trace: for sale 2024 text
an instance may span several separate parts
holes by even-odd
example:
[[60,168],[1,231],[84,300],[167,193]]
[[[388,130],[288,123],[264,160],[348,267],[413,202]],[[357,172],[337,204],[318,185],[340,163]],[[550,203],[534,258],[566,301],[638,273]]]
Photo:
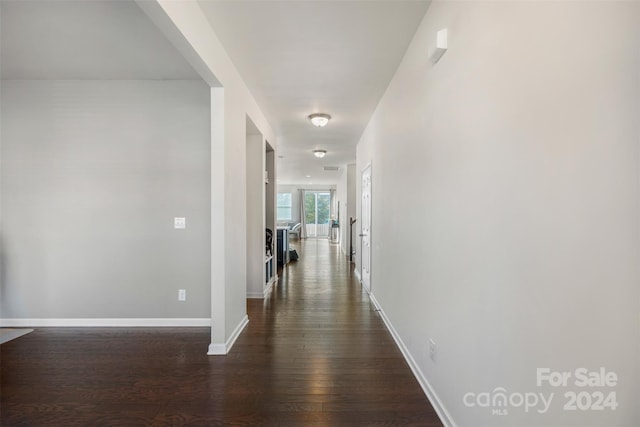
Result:
[[[580,391],[568,391],[564,393],[565,401],[563,409],[573,411],[579,410],[584,411],[595,411],[614,410],[618,407],[616,392],[601,389],[612,388],[616,387],[618,381],[618,377],[616,373],[612,371],[608,371],[603,366],[595,371],[591,371],[586,368],[578,368],[572,371],[553,371],[549,368],[537,368],[536,383],[538,387],[548,386],[555,387],[569,387],[571,386],[585,389]],[[592,390],[595,388],[599,390]]]
[[[617,397],[613,387],[617,387],[618,378],[617,374],[602,367],[596,370],[590,370],[586,368],[578,368],[571,371],[555,371],[549,368],[536,368],[536,386],[548,390],[560,390],[543,392],[541,390],[524,392],[509,392],[503,387],[497,387],[492,391],[464,393],[463,402],[466,407],[473,408],[485,408],[491,411],[491,415],[504,416],[515,410],[522,410],[526,413],[533,411],[543,415],[548,412],[550,408],[560,400],[564,410],[571,411],[596,411],[615,410],[618,406]],[[561,389],[567,390],[562,394],[565,399],[559,398]]]

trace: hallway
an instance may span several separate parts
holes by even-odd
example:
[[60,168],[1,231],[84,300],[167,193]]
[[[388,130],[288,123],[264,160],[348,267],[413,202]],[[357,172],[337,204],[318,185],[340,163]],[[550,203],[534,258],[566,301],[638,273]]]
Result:
[[137,425],[203,426],[226,425],[305,426],[441,426],[440,422],[388,332],[355,278],[348,260],[339,253],[338,246],[321,239],[293,243],[300,255],[300,261],[289,263],[268,300],[248,300],[249,324],[227,356],[205,356],[204,351],[208,344],[210,330],[203,328],[49,328],[38,329],[29,335],[2,345],[1,425],[69,426],[84,425],[132,426]]
[[289,406],[295,410],[309,411],[296,414],[273,414],[276,420],[294,420],[318,423],[318,425],[404,425],[437,426],[441,424],[373,306],[354,275],[348,259],[341,254],[338,245],[331,244],[325,239],[294,240],[292,247],[298,251],[301,259],[291,263],[282,271],[279,283],[268,301],[249,300],[250,324],[232,351],[250,354],[263,354],[270,369],[265,379],[265,398],[273,403],[260,402],[268,407]]

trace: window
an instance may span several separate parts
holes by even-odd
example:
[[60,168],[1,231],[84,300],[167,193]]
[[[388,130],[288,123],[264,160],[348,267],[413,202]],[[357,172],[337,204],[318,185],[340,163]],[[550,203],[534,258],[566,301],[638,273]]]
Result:
[[292,193],[277,193],[277,221],[292,221]]
[[329,225],[331,205],[331,196],[329,192],[317,191],[305,191],[304,207],[304,211],[306,226],[307,237],[327,237],[329,232]]

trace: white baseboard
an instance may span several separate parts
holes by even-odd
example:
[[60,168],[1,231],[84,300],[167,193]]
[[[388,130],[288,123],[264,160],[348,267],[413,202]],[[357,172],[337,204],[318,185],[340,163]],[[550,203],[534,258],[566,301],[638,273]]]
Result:
[[249,322],[248,316],[246,314],[229,337],[224,344],[220,343],[211,343],[208,350],[207,355],[226,355],[230,351],[234,344],[237,339]]
[[272,291],[273,287],[276,282],[278,278],[277,274],[267,285],[264,289],[263,294],[263,298],[265,298],[265,299],[269,296]]
[[358,281],[362,286],[367,293],[367,294],[371,294],[370,284],[365,283],[362,279],[361,273],[356,269],[354,269],[354,272]]
[[207,355],[226,355],[227,353],[225,344],[217,344],[211,343],[209,346],[208,350]]
[[406,346],[386,315],[373,293],[369,293],[370,300],[379,312],[386,326],[411,369],[413,373],[431,404],[442,422],[447,427],[456,427],[456,423],[446,409],[430,384],[417,364]]
[[10,318],[8,319],[0,319],[0,326],[5,327],[211,327],[211,318]]
[[275,275],[269,283],[263,287],[263,291],[261,292],[247,292],[246,297],[246,298],[251,299],[263,299],[268,297],[272,290],[274,285],[278,279],[278,275]]
[[246,297],[248,299],[263,299],[264,297],[264,292],[247,292]]

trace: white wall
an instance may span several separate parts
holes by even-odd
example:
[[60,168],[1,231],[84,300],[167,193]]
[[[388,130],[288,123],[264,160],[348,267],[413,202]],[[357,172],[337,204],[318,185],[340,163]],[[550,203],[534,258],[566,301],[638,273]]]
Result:
[[[187,58],[211,86],[222,86],[211,90],[219,94],[220,108],[212,108],[212,113],[216,114],[223,132],[212,136],[212,151],[223,155],[212,158],[212,168],[222,164],[225,174],[212,183],[212,224],[220,222],[218,239],[212,239],[212,267],[218,276],[212,276],[212,343],[209,350],[210,354],[226,353],[246,321],[246,285],[247,281],[246,264],[246,120],[248,116],[266,140],[277,152],[277,138],[210,25],[196,1],[177,2],[172,0],[156,0],[155,2],[141,1],[137,2]],[[220,259],[223,265],[219,268],[213,268]]]
[[[3,81],[1,105],[1,160],[2,232],[0,244],[4,261],[0,285],[2,318],[210,318],[210,224],[209,147],[210,133],[209,88],[201,81]],[[173,217],[187,217],[187,229],[178,231],[173,228]],[[177,302],[178,289],[187,289],[187,302]]]
[[263,298],[265,242],[264,232],[265,224],[265,202],[264,198],[265,188],[263,172],[264,168],[264,155],[263,140],[261,135],[247,135],[247,165],[246,169],[247,177],[246,195],[247,205],[247,281],[246,288],[248,297]]
[[[340,202],[340,218],[337,219],[340,221],[340,247],[343,254],[349,256],[349,222],[350,218],[357,219],[356,210],[356,164],[352,163],[344,166],[336,191],[338,199]],[[353,230],[354,247],[355,242],[358,238],[357,228],[357,224],[353,224]]]
[[[350,218],[356,218],[356,185],[355,181],[356,175],[356,164],[349,164],[344,166],[338,183],[336,192],[340,205],[339,219],[340,229],[340,244],[343,254],[349,256],[349,224]],[[354,243],[358,237],[356,226],[354,223]]]
[[[344,242],[348,245],[344,247],[344,251],[348,255],[349,248],[348,244],[349,222],[351,218],[357,219],[356,207],[357,203],[356,199],[357,195],[356,190],[356,182],[357,176],[356,169],[357,167],[355,163],[347,165],[347,201],[346,199],[347,207],[345,220],[341,222],[342,232],[345,237]],[[358,238],[356,223],[353,228],[353,245],[355,248],[355,242]]]
[[[343,253],[344,254],[348,254],[348,217],[346,221],[347,213],[345,208],[347,203],[347,172],[346,168],[343,168],[336,187],[336,196],[339,206],[338,220],[341,227],[340,230],[340,247]],[[347,247],[345,250],[345,244]]]
[[[461,426],[640,426],[638,409],[640,344],[639,228],[640,40],[640,2],[433,2],[361,140],[357,152],[358,172],[371,160],[373,176],[372,291],[426,383],[430,385],[451,422]],[[464,393],[492,392],[498,386],[510,393],[556,393],[550,409],[545,415],[511,406],[506,416],[492,415],[490,408],[464,406]],[[536,368],[566,371],[604,367],[620,377],[616,388],[577,388],[570,379],[567,387],[536,386]],[[565,392],[615,391],[619,405],[616,411],[564,411]],[[449,49],[435,66],[429,63],[426,54],[440,28],[449,28]],[[431,336],[438,346],[434,363],[429,359],[427,341]]]

